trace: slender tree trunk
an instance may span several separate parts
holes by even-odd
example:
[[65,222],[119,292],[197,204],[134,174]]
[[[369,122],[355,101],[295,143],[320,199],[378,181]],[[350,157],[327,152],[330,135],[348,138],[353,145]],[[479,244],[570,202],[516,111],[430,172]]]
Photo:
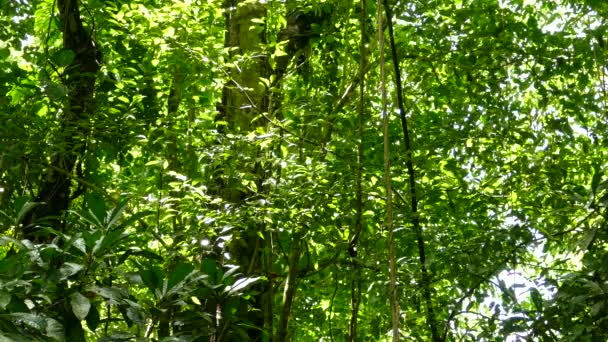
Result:
[[360,0],[361,9],[360,20],[360,52],[359,73],[361,80],[359,84],[358,134],[358,147],[356,174],[356,201],[355,205],[356,209],[356,220],[349,246],[349,252],[351,259],[351,266],[352,270],[351,279],[351,315],[349,327],[349,341],[353,342],[357,342],[357,328],[359,308],[361,297],[361,273],[357,257],[358,255],[357,250],[362,228],[363,199],[362,182],[363,160],[363,152],[365,101],[365,65],[367,64],[365,43],[366,21],[367,14],[366,9],[366,0]]
[[392,19],[392,14],[387,0],[384,0],[385,8],[387,19],[395,78],[398,105],[400,112],[403,135],[403,140],[406,152],[406,164],[409,177],[411,209],[411,218],[415,233],[419,252],[419,259],[421,270],[421,280],[422,292],[426,308],[427,323],[431,331],[431,335],[434,342],[442,342],[443,340],[439,331],[433,305],[431,278],[428,272],[426,262],[424,234],[420,224],[418,208],[418,200],[416,190],[415,172],[413,167],[411,141],[408,128],[404,103],[402,95],[402,88],[400,68],[394,38]]
[[275,342],[283,342],[288,341],[288,324],[290,316],[292,304],[294,299],[297,287],[298,265],[301,253],[301,237],[294,233],[293,244],[289,258],[289,270],[285,284],[279,322]]
[[389,131],[389,117],[387,111],[386,81],[384,55],[384,35],[382,19],[382,0],[378,0],[377,4],[378,18],[378,36],[380,55],[380,67],[382,106],[383,125],[384,147],[384,161],[386,194],[386,224],[389,235],[389,285],[391,309],[393,342],[397,342],[400,340],[399,329],[400,309],[397,296],[397,282],[395,256],[393,215],[392,210],[392,197],[391,174],[390,152]]

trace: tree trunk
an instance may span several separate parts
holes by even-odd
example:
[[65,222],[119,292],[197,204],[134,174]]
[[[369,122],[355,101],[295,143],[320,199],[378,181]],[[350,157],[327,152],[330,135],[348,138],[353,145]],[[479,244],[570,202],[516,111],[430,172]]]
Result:
[[63,38],[63,48],[72,51],[75,55],[71,64],[66,68],[62,79],[69,92],[67,101],[63,109],[59,134],[55,152],[41,184],[35,201],[42,203],[28,214],[23,221],[24,228],[23,233],[24,238],[39,239],[34,224],[42,218],[46,218],[48,223],[56,229],[63,230],[63,224],[61,218],[64,211],[68,209],[71,195],[71,174],[73,173],[79,157],[85,148],[88,131],[86,123],[93,106],[93,99],[96,74],[100,66],[100,53],[95,44],[85,29],[81,20],[77,0],[58,0],[58,7],[60,15]]
[[[270,70],[264,48],[266,43],[265,34],[266,7],[264,3],[234,0],[224,0],[226,28],[225,46],[231,48],[230,57],[235,66],[228,74],[229,78],[223,90],[222,99],[217,119],[226,122],[228,132],[245,135],[255,127],[265,125],[267,120],[253,121],[256,117],[269,112],[269,93],[261,78],[269,79]],[[264,256],[267,252],[266,239],[260,239],[258,233],[269,236],[263,224],[254,224],[241,233],[241,237],[232,242],[231,254],[246,275],[266,273],[263,267],[269,267]],[[254,308],[248,313],[243,313],[244,317],[254,328],[248,329],[247,333],[251,341],[267,341],[272,338],[272,314],[271,282],[256,286],[259,293],[252,301]],[[255,175],[259,193],[263,193],[262,184],[267,172],[260,165],[246,166],[234,157],[233,161],[239,169]],[[232,187],[232,182],[223,181],[220,192],[224,199],[235,204],[243,204],[244,193]],[[249,148],[236,144],[236,148]],[[263,332],[258,328],[264,327]]]
[[262,3],[233,0],[225,0],[225,11],[226,29],[225,46],[231,48],[230,58],[240,55],[246,57],[241,59],[229,74],[230,79],[224,87],[219,119],[227,121],[230,129],[236,132],[248,132],[252,126],[252,119],[261,112],[266,112],[268,108],[268,101],[266,88],[259,78],[268,78],[269,70],[267,58],[262,48],[266,42],[265,35],[265,25],[257,21],[265,21],[266,15],[266,8]]
[[288,326],[291,310],[297,287],[298,265],[300,259],[302,234],[295,234],[292,244],[291,253],[289,257],[289,269],[285,285],[283,296],[283,300],[281,308],[281,313],[276,335],[275,342],[283,342],[288,341]]

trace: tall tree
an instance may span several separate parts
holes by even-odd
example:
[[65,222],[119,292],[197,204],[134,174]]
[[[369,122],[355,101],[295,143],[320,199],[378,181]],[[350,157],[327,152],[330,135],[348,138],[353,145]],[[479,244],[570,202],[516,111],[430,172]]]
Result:
[[[266,5],[256,1],[242,1],[226,0],[224,4],[226,31],[225,45],[229,50],[230,61],[234,66],[227,72],[227,82],[223,90],[219,119],[227,122],[227,132],[245,135],[258,126],[264,126],[268,123],[264,117],[269,113],[268,87],[261,81],[269,79],[270,73],[266,48]],[[246,274],[268,274],[265,256],[269,253],[266,244],[270,237],[265,224],[254,221],[235,238],[230,252]],[[264,180],[266,173],[260,162],[245,163],[237,157],[232,161],[236,169],[223,186],[223,197],[234,205],[243,206],[246,197],[253,195],[242,188],[233,188],[240,174],[246,174],[251,178],[250,189],[264,196]],[[260,286],[260,293],[256,298],[249,319],[255,328],[250,329],[248,334],[252,341],[269,341],[272,336],[272,281]],[[236,142],[234,156],[260,153],[257,149],[252,149],[245,144]]]
[[23,223],[24,229],[24,237],[31,238],[38,229],[34,226],[41,219],[49,219],[49,224],[57,228],[64,226],[61,217],[68,208],[71,200],[73,179],[76,175],[77,164],[79,159],[86,148],[90,116],[93,112],[96,74],[100,67],[101,59],[101,54],[83,23],[78,0],[61,0],[56,3],[59,13],[61,32],[63,36],[63,49],[61,59],[65,67],[62,73],[57,75],[67,90],[68,96],[62,109],[62,116],[60,120],[60,127],[54,144],[55,150],[51,157],[42,181],[35,201],[41,204],[24,217]]

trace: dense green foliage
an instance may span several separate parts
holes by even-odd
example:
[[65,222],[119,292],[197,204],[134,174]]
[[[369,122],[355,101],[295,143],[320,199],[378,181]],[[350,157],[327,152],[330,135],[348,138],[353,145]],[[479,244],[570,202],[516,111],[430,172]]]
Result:
[[[0,340],[29,341],[354,341],[389,341],[392,335],[389,277],[389,230],[386,224],[386,188],[381,119],[382,105],[379,41],[376,2],[323,1],[189,0],[0,0]],[[599,0],[448,0],[388,2],[394,34],[384,24],[390,157],[400,335],[405,341],[599,341],[608,339],[608,35],[608,4]],[[397,83],[401,83],[409,136],[406,142],[398,108]],[[394,75],[393,54],[399,62],[400,75]],[[407,172],[410,153],[414,172]]]

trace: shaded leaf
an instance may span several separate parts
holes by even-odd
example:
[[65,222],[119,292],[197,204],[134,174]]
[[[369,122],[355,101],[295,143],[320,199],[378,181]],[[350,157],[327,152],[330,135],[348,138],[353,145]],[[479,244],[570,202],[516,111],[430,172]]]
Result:
[[70,297],[70,302],[74,315],[80,320],[84,320],[88,314],[91,307],[91,304],[88,298],[87,298],[78,292],[74,292]]
[[167,285],[168,289],[172,289],[175,285],[182,281],[195,269],[193,265],[184,263],[180,263],[175,266],[175,270],[169,274]]

